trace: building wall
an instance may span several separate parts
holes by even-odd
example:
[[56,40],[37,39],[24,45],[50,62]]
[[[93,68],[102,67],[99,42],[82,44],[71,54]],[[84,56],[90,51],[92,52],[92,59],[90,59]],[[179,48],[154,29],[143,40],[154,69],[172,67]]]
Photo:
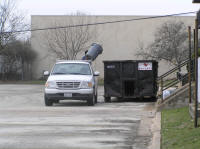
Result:
[[[187,25],[185,26],[190,26],[194,27],[194,17],[190,16],[183,16],[179,17],[172,17],[152,19],[136,21],[110,24],[91,26],[91,28],[96,30],[95,38],[88,43],[88,47],[92,42],[100,43],[104,50],[102,54],[97,58],[93,64],[96,70],[100,71],[101,76],[102,78],[104,73],[103,60],[136,60],[140,59],[136,55],[138,48],[140,42],[144,43],[144,46],[147,45],[154,40],[154,35],[156,28],[160,27],[161,24],[169,20],[173,20],[182,21]],[[49,50],[45,43],[46,36],[47,36],[46,31],[36,31],[31,33],[31,44],[33,48],[38,54],[37,60],[34,63],[33,68],[34,72],[33,76],[36,78],[41,78],[45,69],[50,71],[52,67],[56,60],[56,56],[50,56]],[[54,26],[55,22],[59,23],[59,25],[66,25],[66,22],[70,19],[75,20],[79,18],[75,16],[31,16],[31,25],[32,29],[41,28],[45,28]],[[88,16],[87,19],[89,23],[109,21],[120,20],[133,19],[145,17],[146,16]],[[165,62],[159,62],[159,75],[169,70],[172,66]],[[80,58],[84,55],[84,51],[77,57]]]

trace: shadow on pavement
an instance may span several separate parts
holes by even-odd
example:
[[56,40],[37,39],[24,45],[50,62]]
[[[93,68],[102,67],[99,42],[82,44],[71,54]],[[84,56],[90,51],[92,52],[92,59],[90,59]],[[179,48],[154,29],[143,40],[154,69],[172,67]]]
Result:
[[137,102],[141,103],[145,102],[149,103],[147,102],[156,102],[157,99],[153,98],[124,98],[126,99],[122,98],[112,98],[111,101],[114,102]]
[[54,103],[53,106],[58,107],[74,107],[72,106],[76,107],[79,106],[83,107],[84,106],[88,106],[86,101],[75,101],[71,100],[69,101],[65,100],[67,101],[61,101],[58,103]]
[[[117,103],[130,102],[135,103],[133,102],[138,103],[155,103],[156,101],[156,99],[154,98],[125,98],[127,99],[119,98],[112,98],[110,103]],[[67,100],[63,100],[58,103],[54,103],[54,105],[52,106],[59,107],[75,107],[82,106],[80,107],[87,106],[88,106],[86,101],[81,101]],[[105,102],[101,100],[102,101],[97,103],[97,104],[100,103],[104,103],[105,105]]]

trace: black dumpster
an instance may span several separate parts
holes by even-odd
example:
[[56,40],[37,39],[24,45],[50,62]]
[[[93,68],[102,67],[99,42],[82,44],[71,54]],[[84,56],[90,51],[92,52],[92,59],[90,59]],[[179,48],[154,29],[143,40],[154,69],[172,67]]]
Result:
[[104,61],[104,94],[105,100],[106,102],[110,102],[111,97],[117,97],[125,99],[126,98],[142,98],[146,97],[153,98],[155,99],[157,94],[158,87],[157,86],[157,81],[156,83],[158,72],[158,62],[153,60],[125,60],[121,61]]

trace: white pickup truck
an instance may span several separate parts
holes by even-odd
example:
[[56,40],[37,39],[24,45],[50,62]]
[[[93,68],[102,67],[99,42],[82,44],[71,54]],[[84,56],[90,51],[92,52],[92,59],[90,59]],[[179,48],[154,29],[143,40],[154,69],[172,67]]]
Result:
[[90,62],[81,60],[82,61],[71,61],[65,60],[63,61],[57,61],[53,68],[51,72],[45,71],[44,74],[45,76],[49,76],[46,82],[45,87],[44,99],[46,107],[47,106],[52,106],[54,102],[58,104],[59,100],[65,100],[69,99],[76,100],[86,100],[88,105],[93,106],[96,102],[97,104],[97,89],[98,85],[97,76],[99,76],[99,72],[94,72],[93,70]]

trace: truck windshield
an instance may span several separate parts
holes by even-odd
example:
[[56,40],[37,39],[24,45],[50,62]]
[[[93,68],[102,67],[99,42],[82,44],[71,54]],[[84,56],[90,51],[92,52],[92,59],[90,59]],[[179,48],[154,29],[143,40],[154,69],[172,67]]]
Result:
[[51,74],[54,75],[58,75],[67,74],[72,75],[70,74],[75,75],[91,75],[91,71],[89,65],[89,64],[72,63],[71,63],[60,63],[55,65]]

